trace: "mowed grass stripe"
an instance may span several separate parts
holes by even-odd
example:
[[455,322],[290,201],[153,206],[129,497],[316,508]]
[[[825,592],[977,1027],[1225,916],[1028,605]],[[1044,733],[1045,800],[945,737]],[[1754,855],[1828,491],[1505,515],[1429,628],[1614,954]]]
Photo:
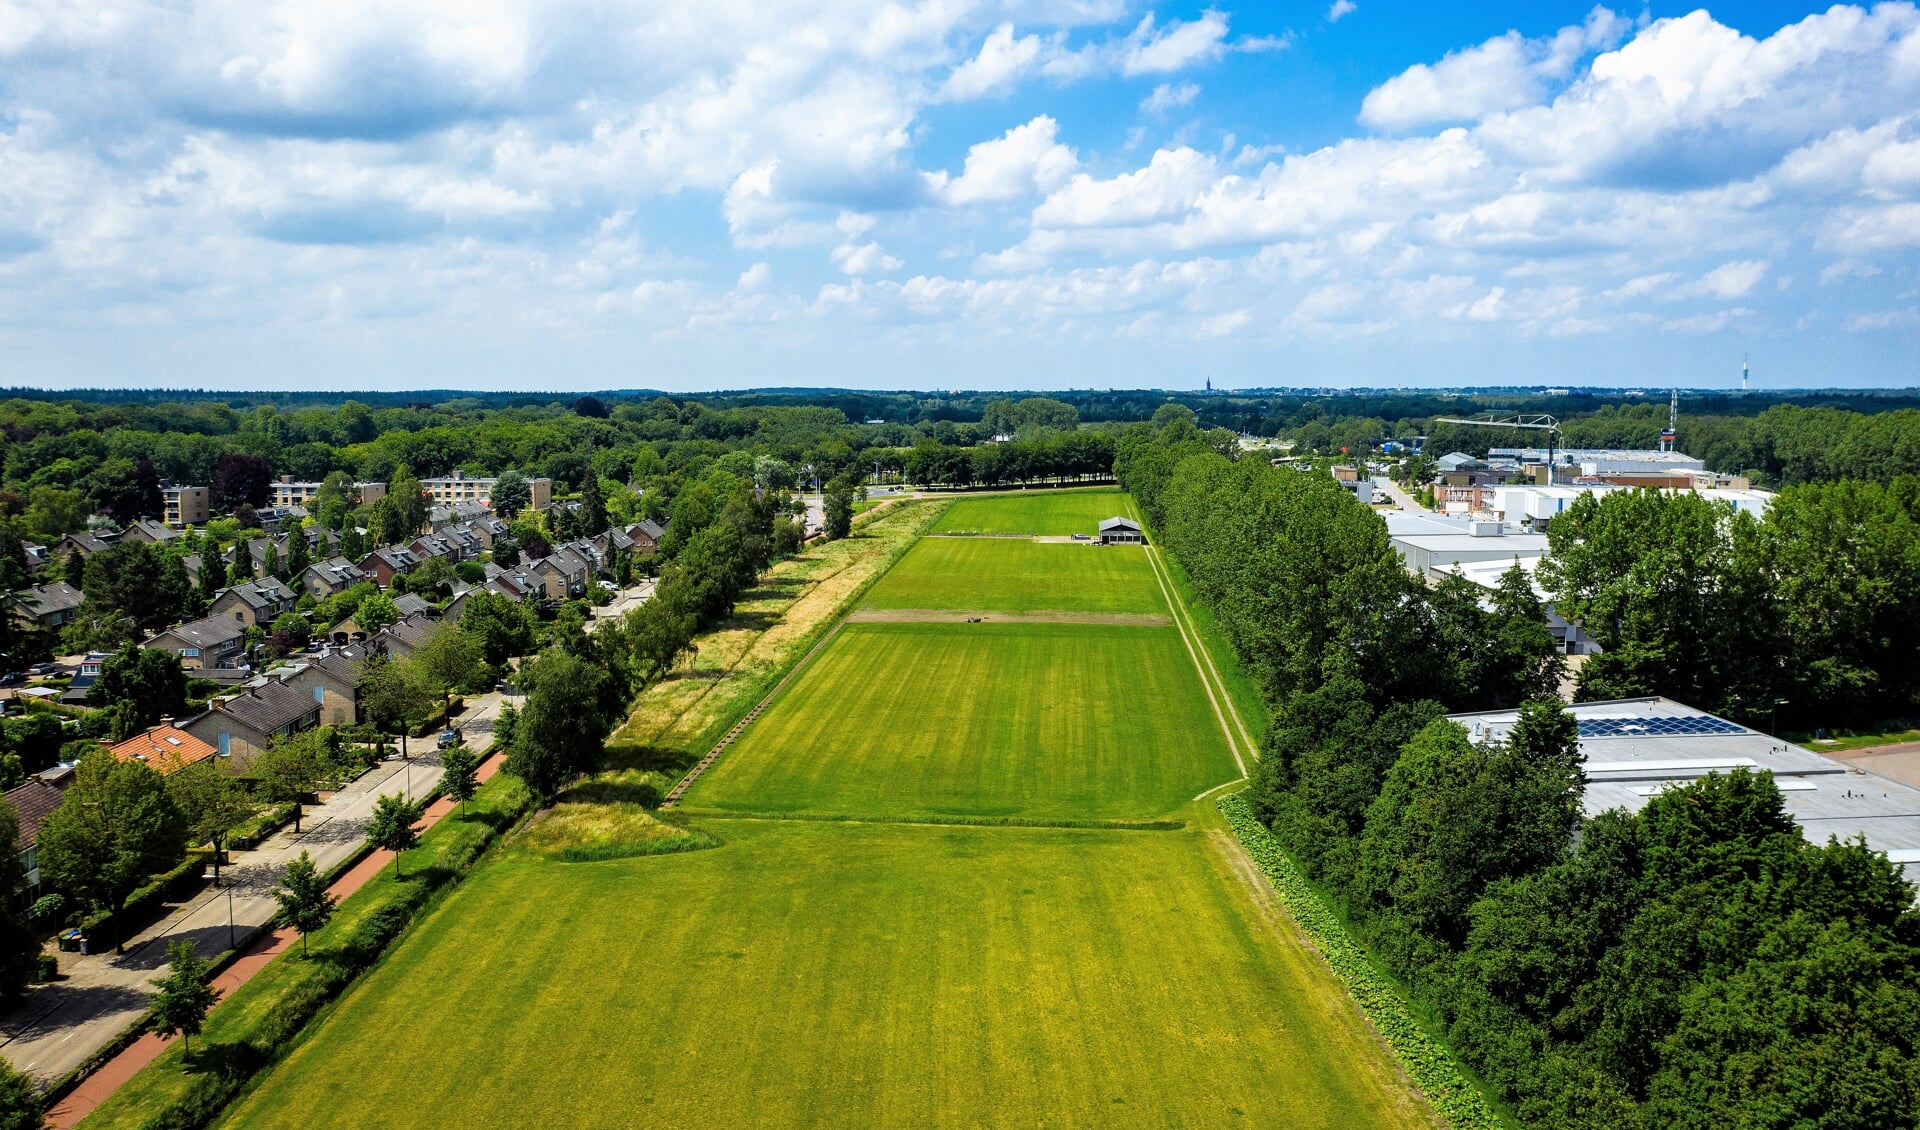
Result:
[[1012,816],[1040,819],[1149,819],[1165,815],[1235,773],[1233,758],[1176,629],[988,622],[984,624],[850,623],[684,797],[686,807],[737,811]]
[[930,533],[959,532],[1000,533],[1064,536],[1075,533],[1094,534],[1101,520],[1118,515],[1138,519],[1138,512],[1130,496],[1115,490],[1082,490],[1074,491],[1033,491],[957,499],[934,524]]
[[995,539],[922,538],[868,593],[862,607],[878,609],[953,609],[1025,612],[1041,610],[1165,614],[1167,610],[1144,550],[1137,546],[1104,546]]
[[724,847],[684,855],[579,865],[503,861],[471,879],[397,948],[225,1122],[232,1127],[303,1130],[319,1122],[353,1127],[684,1126],[1194,1126],[1367,1127],[1429,1125],[1351,1007],[1311,957],[1269,920],[1197,831],[1156,835],[1048,830],[985,830],[724,821]]

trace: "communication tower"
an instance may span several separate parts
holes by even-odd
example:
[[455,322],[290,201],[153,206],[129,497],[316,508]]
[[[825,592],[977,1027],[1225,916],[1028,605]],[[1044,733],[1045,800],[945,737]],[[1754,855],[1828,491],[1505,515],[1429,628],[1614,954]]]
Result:
[[1677,433],[1678,389],[1673,388],[1670,400],[1670,412],[1668,426],[1660,433],[1659,442],[1659,451],[1668,452],[1674,451]]

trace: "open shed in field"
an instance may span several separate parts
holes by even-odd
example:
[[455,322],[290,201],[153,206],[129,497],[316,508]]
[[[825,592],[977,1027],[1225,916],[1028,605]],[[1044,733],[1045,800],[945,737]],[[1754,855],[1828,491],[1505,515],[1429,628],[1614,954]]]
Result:
[[1102,520],[1099,524],[1099,542],[1104,545],[1113,544],[1144,544],[1145,540],[1143,532],[1138,524],[1128,518],[1117,516]]

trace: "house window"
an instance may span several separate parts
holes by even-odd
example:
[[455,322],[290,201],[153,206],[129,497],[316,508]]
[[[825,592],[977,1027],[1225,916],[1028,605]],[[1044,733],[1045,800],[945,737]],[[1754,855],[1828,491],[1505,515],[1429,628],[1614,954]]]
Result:
[[201,654],[200,648],[181,648],[180,652],[181,658],[199,658]]

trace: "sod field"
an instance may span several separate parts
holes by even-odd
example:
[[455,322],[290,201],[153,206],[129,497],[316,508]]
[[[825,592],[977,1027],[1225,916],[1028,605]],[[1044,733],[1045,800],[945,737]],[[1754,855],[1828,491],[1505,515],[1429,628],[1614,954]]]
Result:
[[302,1130],[317,1124],[362,1127],[1132,1126],[1372,1127],[1410,1124],[1418,1112],[1343,999],[1320,990],[1311,958],[1281,933],[1199,833],[833,825],[757,820],[711,820],[725,847],[688,854],[585,864],[505,860],[470,880],[233,1112],[226,1126]]
[[855,623],[846,626],[804,673],[690,791],[685,803],[693,808],[883,815],[927,814],[1072,819],[1160,818],[1238,773],[1176,629],[989,622],[984,624]]
[[931,537],[922,539],[868,592],[865,607],[891,609],[914,608],[995,611],[1036,611],[1137,613],[1166,615],[1168,611],[1143,550],[1136,546],[1101,546],[1078,543],[1047,543],[993,538]]
[[[712,847],[620,858],[619,821],[579,811],[561,832],[593,842],[569,855],[510,840],[392,950],[224,1119],[230,1127],[590,1126],[816,1126],[1423,1127],[1439,1125],[1324,965],[1302,942],[1204,794],[1234,783],[1252,749],[1218,706],[1226,697],[1140,548],[926,537],[898,561],[663,819]],[[1122,494],[1033,494],[955,502],[993,504],[998,522],[1056,534],[1065,511],[1132,512]],[[953,610],[997,610],[1006,618],[968,624]]]
[[932,527],[933,532],[978,532],[1066,536],[1074,533],[1095,534],[1100,520],[1119,515],[1139,520],[1138,512],[1130,497],[1116,490],[1074,490],[1066,491],[1030,491],[962,498],[955,501]]

